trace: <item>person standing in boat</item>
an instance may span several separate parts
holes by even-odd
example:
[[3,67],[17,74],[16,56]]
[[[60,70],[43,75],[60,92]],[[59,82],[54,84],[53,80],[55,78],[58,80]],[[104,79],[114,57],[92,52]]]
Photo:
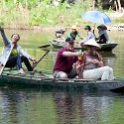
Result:
[[76,69],[74,66],[73,68],[74,62],[75,64],[78,59],[77,56],[81,55],[83,53],[79,52],[75,52],[74,49],[74,40],[71,38],[66,38],[66,45],[62,48],[60,48],[60,50],[58,52],[55,64],[53,70],[53,76],[56,78],[64,78],[62,79],[70,78],[74,78],[77,74]]
[[77,36],[81,39],[83,39],[80,34],[77,30],[77,29],[76,25],[73,25],[71,30],[68,32],[67,37],[70,37],[74,40],[76,40],[76,36]]
[[85,46],[87,49],[88,50],[83,53],[82,54],[82,59],[78,60],[79,61],[75,64],[78,66],[78,65],[82,65],[82,67],[78,69],[78,72],[77,70],[79,77],[79,78],[90,79],[99,80],[97,79],[106,80],[113,80],[114,78],[113,74],[113,70],[112,68],[108,66],[104,66],[102,59],[98,53],[96,51],[97,48],[100,49],[100,47],[98,43],[93,39],[90,39],[90,40],[84,43],[83,46]]
[[[23,50],[22,47],[17,44],[17,43],[20,39],[20,38],[19,34],[12,34],[11,39],[10,41],[6,36],[3,28],[0,28],[2,39],[3,37],[4,47],[2,53],[0,56],[0,64],[3,65],[6,63],[6,65],[4,66],[7,67],[11,68],[16,66],[19,70],[19,73],[24,74],[25,74],[25,73],[22,67],[22,62],[24,62],[28,70],[29,71],[33,71],[33,69],[28,59],[29,59],[34,63],[38,62],[37,61]],[[9,59],[8,58],[7,63],[6,60],[6,59],[9,54],[10,54]],[[13,49],[11,48],[13,47]],[[12,52],[11,50],[12,49]]]
[[88,24],[87,26],[84,27],[86,28],[84,28],[87,33],[87,36],[81,41],[80,42],[81,45],[91,39],[95,39],[95,35],[94,34],[91,30],[91,28]]
[[106,32],[107,28],[105,25],[100,25],[97,27],[98,31],[99,37],[95,39],[99,40],[99,42],[96,42],[102,44],[103,43],[107,43],[109,41],[109,37],[107,31]]

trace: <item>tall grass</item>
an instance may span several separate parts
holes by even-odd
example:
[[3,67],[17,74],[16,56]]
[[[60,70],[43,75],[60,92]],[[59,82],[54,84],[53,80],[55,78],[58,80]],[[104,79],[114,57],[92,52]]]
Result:
[[82,23],[82,19],[81,16],[82,12],[87,10],[88,9],[90,5],[89,5],[88,1],[83,1],[85,2],[75,4],[70,8],[66,8],[66,3],[62,4],[58,6],[51,5],[48,7],[47,8],[46,1],[42,2],[39,1],[41,0],[32,0],[30,1],[28,0],[28,4],[26,4],[25,0],[20,0],[20,2],[17,1],[19,0],[12,1],[14,0],[3,1],[5,0],[0,0],[0,21],[4,22],[6,28],[19,28],[23,29],[28,28],[35,26],[49,26],[62,25],[66,26],[71,25],[75,23],[80,25]]
[[[50,0],[45,0],[41,2],[41,0],[0,0],[0,21],[4,22],[6,28],[12,28],[27,29],[31,28],[35,26],[56,26],[60,25],[65,26],[69,26],[73,24],[80,26],[87,23],[86,21],[82,19],[81,14],[85,11],[89,10],[91,5],[90,0],[83,0],[83,3],[82,1],[72,5],[71,8],[66,8],[66,3],[61,4],[58,6],[50,5],[48,8],[46,3]],[[122,20],[118,20],[116,21],[120,21]],[[100,6],[99,9],[101,9]]]

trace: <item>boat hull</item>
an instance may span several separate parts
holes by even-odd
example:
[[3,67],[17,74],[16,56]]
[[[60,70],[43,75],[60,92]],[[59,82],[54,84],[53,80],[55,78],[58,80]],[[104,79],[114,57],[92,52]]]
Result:
[[[108,44],[99,44],[101,47],[102,48],[97,50],[99,51],[105,51],[110,52],[119,44],[115,43],[112,43]],[[64,46],[65,44],[65,42],[63,41],[51,40],[50,42],[53,47],[56,48],[60,48]],[[76,43],[74,47],[75,50],[80,50],[81,49],[83,51],[87,49],[83,47],[81,47],[79,43]]]
[[121,88],[124,88],[124,80],[115,80],[111,81],[91,80],[72,79],[70,80],[56,80],[56,79],[44,76],[44,77],[29,76],[25,76],[9,74],[2,74],[2,76],[0,78],[0,83],[1,85],[5,84],[4,85],[8,84],[13,85],[11,84],[17,85],[21,85],[25,86],[26,85],[30,86],[34,86],[34,85],[39,87],[39,86],[47,88],[53,88],[58,89],[71,90],[92,91],[100,91],[117,90]]

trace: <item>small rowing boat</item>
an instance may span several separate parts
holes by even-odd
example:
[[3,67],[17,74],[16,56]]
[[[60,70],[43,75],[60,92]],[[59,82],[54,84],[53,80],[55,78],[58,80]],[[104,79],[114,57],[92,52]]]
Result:
[[[109,42],[111,43],[103,44],[99,44],[101,47],[102,48],[97,50],[101,51],[112,51],[118,44],[114,42]],[[50,41],[51,45],[55,48],[59,48],[63,47],[66,43],[65,41],[60,39],[55,39],[57,40],[52,40]],[[80,50],[81,49],[83,51],[87,49],[85,47],[81,47],[79,43],[77,41],[74,46],[75,51],[76,50]]]
[[118,79],[110,81],[92,80],[80,79],[74,78],[76,79],[57,79],[53,78],[51,72],[45,70],[39,71],[30,72],[26,72],[26,75],[19,74],[17,73],[18,71],[14,69],[5,68],[1,76],[0,77],[0,83],[1,85],[5,84],[4,85],[8,84],[12,85],[13,84],[33,86],[38,86],[50,88],[69,90],[77,90],[86,91],[84,90],[91,91],[98,91],[115,90],[119,89],[124,88],[124,80]]

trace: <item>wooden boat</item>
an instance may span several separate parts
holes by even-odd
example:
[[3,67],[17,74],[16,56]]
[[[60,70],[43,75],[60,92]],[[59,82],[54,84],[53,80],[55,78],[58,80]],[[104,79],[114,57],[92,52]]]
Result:
[[10,84],[10,85],[14,84],[23,85],[34,86],[34,85],[39,87],[39,86],[47,88],[52,88],[59,89],[70,90],[93,91],[98,91],[115,90],[124,88],[124,80],[119,79],[117,80],[108,81],[94,80],[76,79],[67,79],[65,80],[61,79],[57,79],[53,78],[49,72],[44,70],[40,71],[31,72],[27,72],[26,75],[22,75],[17,73],[19,71],[15,70],[5,69],[4,70],[1,76],[0,77],[0,84],[3,85]]
[[[119,44],[112,42],[111,43],[105,44],[99,44],[101,47],[102,48],[97,51],[111,51]],[[52,40],[50,41],[51,45],[55,48],[59,48],[63,47],[66,43],[63,39],[61,40],[62,39],[58,39],[56,40]],[[74,46],[75,51],[76,50],[80,50],[81,49],[83,51],[87,49],[85,48],[80,46],[80,45],[77,41]]]

